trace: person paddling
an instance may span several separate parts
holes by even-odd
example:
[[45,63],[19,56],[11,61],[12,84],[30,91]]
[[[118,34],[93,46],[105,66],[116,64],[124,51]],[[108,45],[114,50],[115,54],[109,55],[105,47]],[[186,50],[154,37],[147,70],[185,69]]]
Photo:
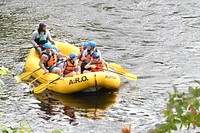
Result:
[[93,72],[97,72],[102,71],[106,69],[108,70],[108,66],[107,62],[106,62],[101,58],[100,57],[100,53],[96,52],[93,54],[93,57],[91,61],[85,66],[86,69],[91,68],[91,71],[87,70],[84,70],[83,73]]
[[46,73],[52,72],[57,74],[60,75],[61,75],[61,70],[58,66],[57,68],[57,56],[68,58],[69,58],[69,57],[57,52],[51,48],[51,44],[49,43],[45,43],[44,46],[45,50],[42,53],[40,58],[39,65],[45,72]]
[[[85,66],[87,64],[91,61],[92,57],[94,52],[98,52],[100,56],[101,59],[101,54],[99,50],[97,50],[96,45],[97,44],[93,41],[89,41],[87,47],[83,52],[81,60],[82,60],[81,68],[81,72],[82,74],[85,69],[86,69]],[[87,70],[91,70],[89,69],[91,68],[87,69]]]
[[48,29],[47,31],[47,27],[45,23],[40,23],[38,29],[33,32],[31,36],[31,42],[33,45],[33,46],[36,50],[39,55],[41,55],[42,51],[46,49],[43,47],[45,43],[47,43],[49,41],[53,44],[55,44],[54,40],[52,39],[50,33]]
[[65,64],[63,73],[64,77],[71,77],[75,76],[79,74],[79,72],[80,66],[79,68],[78,63],[77,54],[73,53],[70,53],[69,57],[71,58],[67,60]]

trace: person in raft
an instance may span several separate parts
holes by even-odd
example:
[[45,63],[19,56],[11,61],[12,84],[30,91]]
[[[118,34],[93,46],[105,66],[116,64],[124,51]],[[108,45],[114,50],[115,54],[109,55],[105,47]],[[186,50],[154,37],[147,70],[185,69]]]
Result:
[[49,42],[48,41],[52,43],[53,44],[55,44],[54,40],[52,39],[50,33],[48,29],[47,31],[47,27],[45,23],[40,23],[38,29],[33,32],[31,36],[31,42],[33,45],[33,46],[36,50],[39,55],[41,55],[42,51],[46,49],[43,47],[45,43]]
[[82,74],[85,69],[90,71],[92,69],[90,68],[86,69],[85,66],[87,64],[90,62],[94,53],[94,52],[98,52],[100,55],[100,59],[101,57],[101,53],[98,49],[97,51],[96,44],[94,41],[89,41],[87,47],[83,52],[81,60],[82,61],[81,68],[81,72]]
[[82,46],[80,48],[80,53],[79,53],[77,58],[79,59],[78,65],[81,66],[82,62],[81,57],[82,59],[82,55],[84,51],[87,47],[88,46],[88,42],[84,42]]
[[[58,66],[61,70],[61,72],[63,72],[64,66],[64,60],[66,60],[62,57],[60,57],[57,53],[57,68]],[[60,53],[60,52],[57,46],[53,45],[50,47],[53,49],[58,53]]]
[[51,48],[51,44],[49,43],[45,43],[44,46],[45,50],[43,51],[42,51],[39,63],[39,65],[45,72],[46,73],[52,72],[57,74],[60,75],[61,75],[61,70],[58,66],[57,68],[57,58],[58,56],[61,57],[68,59],[69,57],[61,53],[56,52],[55,50]]
[[101,58],[100,57],[100,53],[96,52],[93,54],[93,57],[91,61],[85,66],[86,69],[91,68],[91,71],[87,70],[84,70],[83,73],[93,72],[97,72],[102,71],[106,69],[108,70],[108,66],[107,62],[106,62]]
[[64,69],[63,73],[64,77],[71,77],[75,76],[79,74],[80,66],[78,66],[78,61],[77,54],[75,53],[70,53],[69,57],[71,58],[69,59],[65,62]]

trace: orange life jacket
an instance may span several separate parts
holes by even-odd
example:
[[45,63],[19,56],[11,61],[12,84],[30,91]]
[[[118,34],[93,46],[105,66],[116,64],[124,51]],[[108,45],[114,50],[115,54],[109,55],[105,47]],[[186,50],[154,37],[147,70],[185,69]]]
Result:
[[95,65],[97,67],[95,68],[91,68],[91,70],[92,72],[103,71],[103,67],[104,67],[102,64],[103,61],[100,59],[97,61],[92,60],[92,65]]
[[66,74],[74,70],[76,66],[75,62],[73,62],[70,60],[69,60],[66,62],[67,64],[65,68],[63,73]]
[[[84,60],[85,63],[89,63],[91,61],[92,57],[93,54],[90,53],[90,51],[88,51],[86,57],[87,59],[86,60]],[[89,59],[89,60],[88,59]]]
[[56,63],[57,59],[57,55],[52,51],[51,50],[51,55],[45,51],[43,53],[42,51],[41,57],[43,54],[48,56],[48,59],[44,64],[45,67],[50,67],[54,65]]

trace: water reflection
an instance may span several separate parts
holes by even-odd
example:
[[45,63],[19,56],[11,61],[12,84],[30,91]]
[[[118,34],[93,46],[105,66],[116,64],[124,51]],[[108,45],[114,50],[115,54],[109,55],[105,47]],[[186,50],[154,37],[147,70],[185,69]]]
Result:
[[46,115],[42,119],[48,120],[52,119],[52,115],[53,116],[59,115],[59,119],[64,119],[70,122],[68,123],[75,126],[79,123],[76,121],[77,117],[84,117],[94,119],[102,119],[106,117],[106,115],[102,113],[105,110],[109,107],[116,103],[117,99],[117,94],[113,93],[115,92],[109,92],[111,93],[101,91],[94,93],[80,93],[67,95],[55,93],[49,91],[44,94],[38,94],[34,96],[42,103],[39,103],[40,109],[40,110],[44,111]]

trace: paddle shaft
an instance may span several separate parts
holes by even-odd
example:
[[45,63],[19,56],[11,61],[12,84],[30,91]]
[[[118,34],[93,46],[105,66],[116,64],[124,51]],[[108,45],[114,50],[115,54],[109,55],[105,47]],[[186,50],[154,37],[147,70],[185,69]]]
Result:
[[49,84],[50,84],[60,79],[60,77],[56,78],[55,80],[53,80],[50,82],[42,84],[37,87],[31,90],[33,91],[30,92],[38,94],[39,93],[45,90]]
[[123,72],[121,73],[125,73],[129,72],[129,71],[123,68],[119,65],[115,63],[108,63],[108,66],[112,68],[116,71]]
[[[23,79],[27,77],[29,78],[30,77],[31,74],[35,73],[37,71],[40,70],[41,68],[39,68],[31,72],[26,72],[22,74],[19,77],[21,81]],[[28,76],[30,76],[28,77]]]
[[40,78],[47,73],[43,73],[43,74],[39,76],[30,82],[28,83],[31,84],[36,81],[36,80]]
[[[121,75],[126,76],[124,77],[128,77],[128,79],[133,80],[137,80],[137,79],[136,75],[131,74],[131,76],[127,75],[126,74],[126,73],[123,74],[115,71],[104,69],[104,70],[115,73]],[[132,75],[133,75],[133,76],[132,77]]]
[[[43,73],[43,74],[36,78],[32,81],[29,83],[32,83],[47,73]],[[37,71],[41,69],[41,67],[35,70],[30,74],[32,74]],[[56,62],[55,68],[57,66],[63,62],[64,61],[62,61],[57,64]],[[53,67],[49,70],[52,70],[54,67]]]

